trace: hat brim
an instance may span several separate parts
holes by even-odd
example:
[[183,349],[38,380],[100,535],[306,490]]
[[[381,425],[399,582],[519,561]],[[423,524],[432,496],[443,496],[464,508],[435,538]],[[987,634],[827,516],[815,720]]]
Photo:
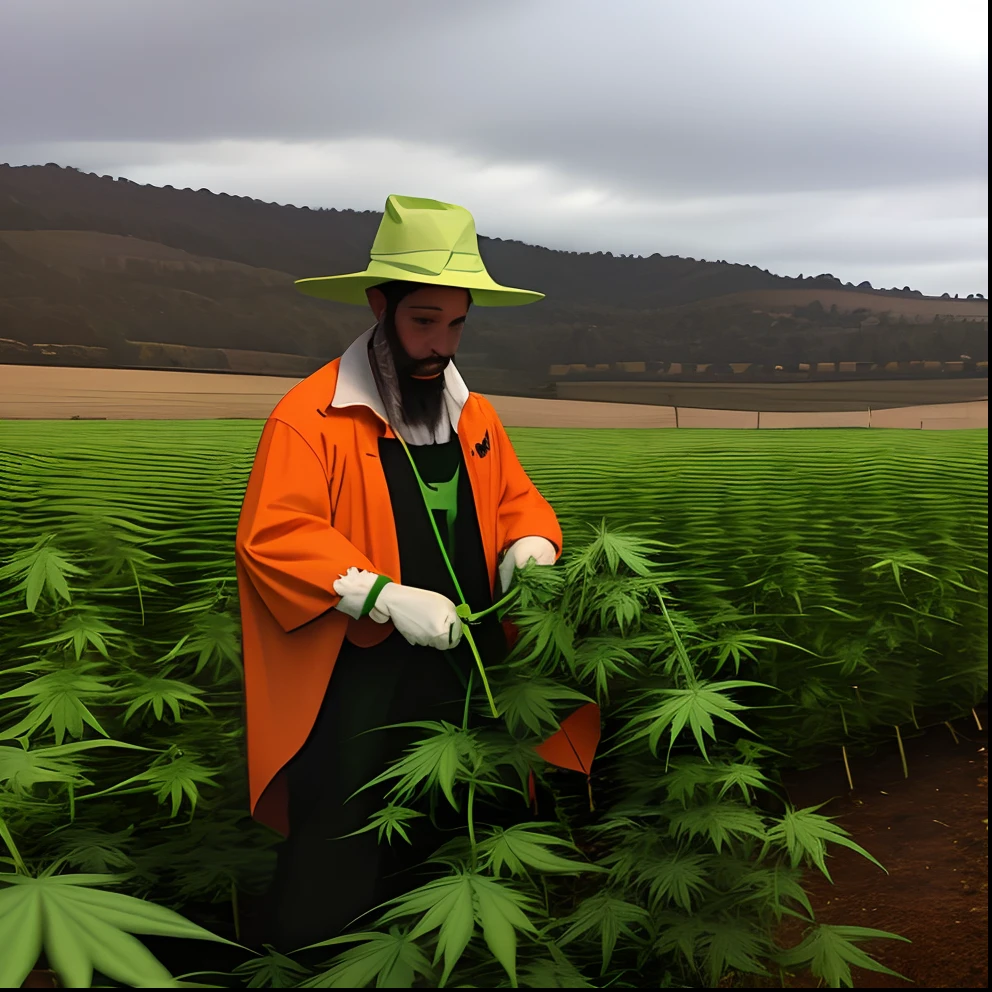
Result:
[[501,286],[490,278],[486,272],[472,273],[445,271],[437,276],[399,272],[390,277],[366,271],[334,276],[306,278],[294,281],[300,293],[316,298],[357,305],[367,305],[366,290],[392,280],[403,280],[420,284],[463,288],[470,291],[473,304],[485,307],[502,307],[526,305],[544,299],[544,294],[534,291]]

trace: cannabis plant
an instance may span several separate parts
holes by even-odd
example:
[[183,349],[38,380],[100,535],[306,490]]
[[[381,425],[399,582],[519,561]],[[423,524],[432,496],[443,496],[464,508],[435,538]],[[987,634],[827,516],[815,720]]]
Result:
[[[243,757],[243,710],[236,599],[232,580],[233,490],[224,461],[200,465],[201,477],[215,473],[209,492],[179,491],[189,460],[166,431],[144,433],[141,454],[123,442],[94,451],[67,438],[72,425],[59,425],[48,449],[42,437],[28,450],[0,450],[0,658],[0,937],[0,985],[17,988],[43,952],[66,986],[88,987],[94,971],[123,984],[165,986],[170,974],[132,934],[199,939],[229,944],[238,941],[239,893],[260,891],[271,871],[272,836],[248,819]],[[195,925],[178,914],[193,907],[205,925]]]
[[[682,985],[714,987],[731,975],[762,976],[804,966],[832,988],[851,984],[850,964],[885,971],[856,945],[859,940],[893,935],[861,928],[818,925],[802,883],[806,866],[828,875],[829,845],[847,846],[882,868],[827,816],[783,802],[774,771],[776,755],[749,731],[746,692],[766,688],[749,677],[755,663],[743,655],[728,678],[729,650],[718,623],[695,617],[679,602],[679,582],[704,578],[655,543],[602,527],[560,567],[525,569],[512,615],[520,635],[505,665],[493,674],[501,720],[486,722],[485,699],[477,698],[478,719],[463,724],[417,723],[420,739],[395,759],[377,780],[391,783],[388,806],[371,821],[384,843],[405,843],[402,824],[417,813],[413,803],[428,794],[464,815],[465,832],[438,847],[429,881],[384,905],[369,926],[314,946],[344,948],[306,987],[669,987]],[[787,916],[805,920],[808,931],[800,944],[786,949],[777,942],[778,925]],[[517,810],[516,823],[505,824],[507,803]],[[759,646],[760,634],[734,641]],[[499,825],[486,818],[501,809]]]
[[[406,812],[425,791],[466,818],[464,836],[438,851],[433,886],[383,908],[317,983],[517,983],[539,987],[707,981],[716,970],[817,965],[829,985],[844,981],[843,961],[865,965],[849,931],[814,925],[800,946],[782,951],[771,937],[778,914],[810,913],[789,880],[845,835],[816,812],[791,810],[780,800],[775,772],[784,763],[820,761],[828,748],[898,742],[899,728],[964,716],[987,689],[987,432],[512,431],[522,462],[559,513],[572,553],[565,565],[524,577],[514,614],[521,636],[507,665],[489,674],[503,718],[420,728],[422,745],[383,772],[395,792],[374,826],[385,842],[402,843]],[[261,425],[254,422],[0,423],[0,975],[4,985],[17,987],[42,948],[68,984],[85,987],[91,972],[112,981],[165,987],[166,973],[129,934],[240,939],[241,895],[265,890],[276,836],[249,820],[243,756],[243,696],[233,546],[235,525]],[[235,978],[251,987],[290,987],[306,974],[290,960],[274,953],[244,961]],[[587,539],[586,526],[604,516],[627,532]],[[226,944],[204,942],[203,968],[217,967]],[[425,772],[430,749],[440,763]]]
[[[747,657],[758,680],[775,687],[776,696],[748,695],[764,705],[751,715],[751,726],[795,764],[810,767],[847,750],[900,745],[900,731],[965,718],[988,690],[988,431],[818,430],[782,431],[517,431],[513,441],[527,470],[555,505],[569,544],[601,517],[649,538],[664,539],[692,552],[690,575],[679,587],[682,600],[695,616],[714,620],[726,671]],[[712,578],[702,585],[692,580],[702,565]]]

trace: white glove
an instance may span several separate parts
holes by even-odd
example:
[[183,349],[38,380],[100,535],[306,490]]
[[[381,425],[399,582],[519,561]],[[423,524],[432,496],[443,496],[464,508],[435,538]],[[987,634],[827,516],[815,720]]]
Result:
[[[340,611],[356,619],[361,617],[365,602],[375,582],[379,577],[376,573],[361,570],[356,567],[352,567],[333,584],[334,592],[342,598],[336,607]],[[385,623],[390,617],[373,607],[369,615],[376,623]]]
[[556,558],[556,548],[550,541],[545,538],[537,536],[528,536],[517,540],[507,550],[498,570],[502,590],[504,595],[509,588],[515,569],[525,567],[532,559],[539,565],[554,565]]
[[[440,650],[454,648],[460,642],[463,630],[461,619],[457,616],[455,604],[448,598],[436,592],[390,582],[382,588],[369,615],[377,624],[391,621],[398,632],[412,645],[428,646]],[[336,608],[355,618],[359,618],[366,599],[378,575],[352,568],[334,583],[334,591],[342,598]]]

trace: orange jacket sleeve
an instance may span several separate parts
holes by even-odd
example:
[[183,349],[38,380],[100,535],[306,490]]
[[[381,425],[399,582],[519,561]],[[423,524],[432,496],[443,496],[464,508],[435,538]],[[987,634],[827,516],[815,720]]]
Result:
[[319,457],[298,432],[280,420],[270,419],[262,431],[239,520],[236,541],[236,554],[258,594],[281,627],[288,632],[306,624],[341,602],[334,590],[333,583],[351,567],[374,571],[371,561],[330,524],[331,514],[328,479]]
[[498,552],[502,552],[520,538],[532,536],[544,537],[552,543],[560,556],[563,542],[562,533],[556,514],[546,499],[542,496],[525,471],[500,420],[493,409],[491,419],[495,451],[500,459],[502,485],[497,512],[497,531],[501,538]]

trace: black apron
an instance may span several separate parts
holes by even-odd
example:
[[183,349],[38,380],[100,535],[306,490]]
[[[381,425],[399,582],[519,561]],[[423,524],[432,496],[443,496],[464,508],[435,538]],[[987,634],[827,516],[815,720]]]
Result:
[[[391,847],[373,831],[342,839],[338,838],[367,825],[369,816],[386,806],[387,784],[347,798],[374,778],[423,731],[398,730],[366,732],[385,725],[418,720],[443,720],[462,726],[468,678],[477,666],[465,639],[451,652],[410,645],[394,630],[382,644],[364,650],[344,641],[314,726],[301,751],[287,765],[290,834],[279,847],[275,876],[268,900],[271,942],[284,953],[339,934],[361,914],[427,880],[421,863],[455,831],[464,830],[464,814],[437,803],[436,815],[415,819],[407,826],[413,846],[394,836]],[[422,479],[430,485],[449,482],[457,471],[457,514],[434,513],[464,596],[475,613],[492,605],[487,568],[470,482],[457,436],[446,443],[409,447]],[[437,591],[459,602],[408,458],[397,439],[379,439],[379,451],[394,515],[403,585]],[[502,628],[494,612],[472,628],[481,657],[487,665],[499,663],[507,650]],[[473,697],[482,689],[477,673],[473,681]],[[371,926],[372,913],[357,926]]]

